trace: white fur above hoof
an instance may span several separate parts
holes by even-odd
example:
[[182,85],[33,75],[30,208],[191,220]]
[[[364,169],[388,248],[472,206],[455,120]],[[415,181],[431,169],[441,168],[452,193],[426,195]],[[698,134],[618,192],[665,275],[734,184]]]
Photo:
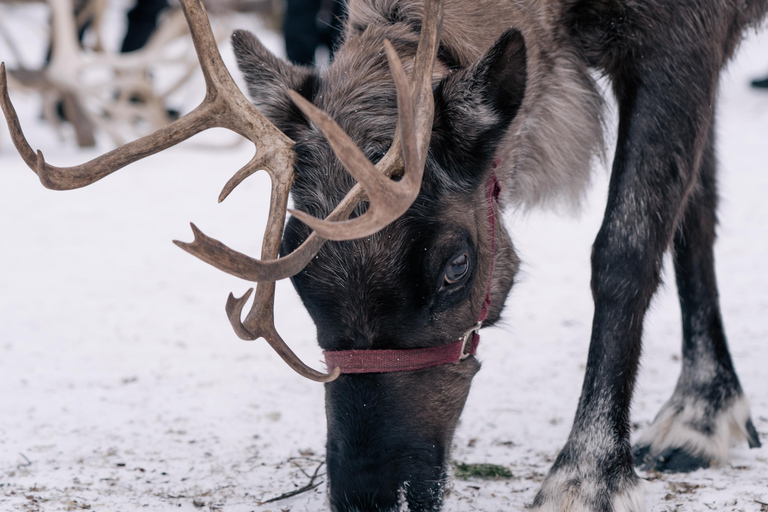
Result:
[[645,512],[645,481],[636,477],[632,479],[622,479],[622,483],[611,482],[611,487],[619,487],[617,491],[609,491],[609,482],[604,482],[594,474],[585,477],[572,470],[560,469],[552,472],[548,475],[537,495],[531,508],[531,512],[602,512],[608,510],[615,512]]
[[679,472],[689,472],[704,467],[719,466],[727,463],[728,448],[746,440],[750,447],[760,447],[760,442],[750,418],[749,403],[742,394],[728,406],[715,413],[706,401],[672,395],[674,396],[664,405],[654,421],[637,441],[634,454],[636,464],[640,469]]

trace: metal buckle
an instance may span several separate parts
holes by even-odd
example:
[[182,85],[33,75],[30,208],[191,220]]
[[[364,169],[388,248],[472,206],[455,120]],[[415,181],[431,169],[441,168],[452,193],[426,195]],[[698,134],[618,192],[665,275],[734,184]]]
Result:
[[463,342],[461,348],[461,354],[459,360],[459,362],[469,357],[472,354],[466,353],[466,349],[468,341],[472,339],[474,334],[478,332],[482,325],[482,320],[476,324],[462,336],[461,341]]

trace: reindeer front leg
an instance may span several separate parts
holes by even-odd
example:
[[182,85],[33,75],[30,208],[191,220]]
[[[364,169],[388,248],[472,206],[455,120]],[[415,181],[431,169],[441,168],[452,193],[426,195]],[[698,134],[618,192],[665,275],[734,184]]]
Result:
[[533,510],[539,512],[620,512],[640,512],[644,510],[641,481],[634,471],[630,437],[629,411],[638,367],[644,315],[658,284],[663,254],[668,248],[698,173],[700,159],[707,140],[720,64],[711,62],[714,57],[713,49],[693,47],[672,55],[648,49],[642,60],[625,62],[613,76],[615,92],[619,103],[619,133],[604,221],[594,244],[592,262],[592,288],[595,305],[592,334],[583,389],[570,436],[534,501]]

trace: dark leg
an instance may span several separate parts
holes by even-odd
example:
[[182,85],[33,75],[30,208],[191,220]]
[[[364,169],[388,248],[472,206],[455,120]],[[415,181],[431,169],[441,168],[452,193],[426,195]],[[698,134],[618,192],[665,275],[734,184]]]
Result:
[[328,47],[332,60],[334,51],[341,45],[341,38],[343,30],[344,12],[344,0],[323,0],[322,4],[318,17],[318,23],[319,39],[321,43]]
[[127,13],[128,23],[127,31],[121,49],[122,53],[134,51],[143,47],[147,42],[154,31],[157,25],[158,18],[163,9],[168,7],[167,0],[137,0],[136,5]]
[[751,83],[752,87],[759,89],[768,89],[768,77],[764,77],[766,78],[752,80]]
[[760,442],[749,416],[749,406],[741,388],[729,354],[721,317],[714,266],[713,246],[715,237],[717,194],[714,126],[710,126],[709,139],[701,161],[698,186],[689,200],[684,218],[674,237],[675,271],[683,322],[683,362],[682,371],[672,398],[665,404],[650,427],[644,432],[635,449],[636,463],[646,469],[677,471],[689,471],[726,462],[727,448],[732,442],[746,439],[751,447],[760,447]]
[[643,59],[620,61],[612,74],[619,107],[619,133],[604,221],[594,245],[592,263],[592,288],[595,304],[592,334],[583,389],[570,436],[534,501],[534,510],[542,512],[563,510],[640,512],[644,510],[641,482],[635,472],[630,441],[629,413],[640,353],[643,318],[657,286],[663,255],[670,244],[696,179],[703,150],[706,144],[720,63],[712,62],[716,55],[711,48],[689,47],[671,51],[660,43],[658,53],[652,45],[643,48]]
[[295,64],[304,65],[312,65],[314,61],[315,50],[320,42],[317,22],[317,18],[321,5],[321,0],[287,0],[286,9],[283,27],[286,45],[286,50],[289,60]]

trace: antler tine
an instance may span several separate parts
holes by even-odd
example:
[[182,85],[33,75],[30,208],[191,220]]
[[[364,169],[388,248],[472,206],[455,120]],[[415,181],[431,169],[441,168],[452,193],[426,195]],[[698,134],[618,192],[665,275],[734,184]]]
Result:
[[[305,365],[287,345],[277,332],[272,321],[273,316],[265,315],[267,321],[262,323],[261,329],[256,333],[250,331],[240,320],[243,308],[253,291],[252,287],[241,298],[236,298],[230,293],[226,305],[227,315],[235,331],[241,339],[252,340],[263,337],[278,354],[294,371],[311,380],[318,382],[330,382],[336,379],[340,374],[340,369],[336,368],[329,375],[319,372]],[[273,296],[274,290],[274,283],[270,283],[271,289],[267,293]],[[269,303],[271,309],[273,301],[261,302],[262,304]]]
[[10,100],[8,90],[6,69],[4,63],[0,63],[0,105],[4,113],[12,139],[20,155],[27,165],[34,170],[37,162],[37,156],[35,152],[27,142],[22,130],[17,114]]
[[299,94],[294,91],[288,90],[288,94],[293,101],[307,117],[315,123],[326,136],[334,152],[347,170],[363,187],[369,195],[386,195],[393,189],[389,184],[390,180],[381,174],[343,130],[333,119]]
[[89,185],[138,160],[166,149],[204,130],[210,126],[201,125],[204,121],[205,113],[199,107],[182,118],[160,129],[152,134],[136,140],[109,152],[84,164],[70,167],[58,167],[47,164],[41,151],[34,152],[22,132],[18,118],[8,95],[5,78],[5,70],[3,65],[0,81],[0,87],[2,95],[2,107],[6,117],[13,142],[25,162],[38,176],[44,187],[55,190],[68,190],[80,188]]
[[[395,50],[389,41],[385,40],[384,44],[396,86],[398,99],[399,125],[401,136],[400,140],[404,171],[404,175],[401,182],[410,199],[407,206],[406,210],[417,196],[420,189],[425,163],[420,157],[419,141],[414,116],[415,105],[420,105],[419,101],[414,103],[409,85],[401,63]],[[427,140],[427,145],[423,151],[424,155],[428,146],[429,136],[422,140]],[[433,99],[430,93],[427,103],[432,104]],[[430,114],[430,131],[432,117]]]
[[314,234],[309,237],[295,250],[290,254],[278,259],[258,260],[230,248],[219,241],[206,235],[191,222],[194,238],[193,242],[188,243],[174,240],[174,244],[194,256],[218,269],[236,277],[253,282],[267,282],[280,280],[298,273],[311,261],[326,240]]
[[415,96],[416,105],[420,107],[417,111],[416,127],[420,151],[420,158],[425,162],[430,140],[434,116],[434,103],[432,85],[432,75],[438,51],[440,34],[443,18],[443,0],[426,0],[424,7],[424,19],[415,61],[413,75],[413,89]]
[[296,372],[302,376],[316,382],[326,383],[334,381],[340,376],[341,372],[339,367],[334,368],[334,370],[327,374],[314,370],[303,363],[287,345],[277,332],[273,325],[271,332],[263,332],[262,336],[284,361]]
[[[414,64],[411,87],[414,95],[414,103],[416,107],[416,132],[419,143],[420,165],[423,166],[427,156],[431,134],[434,115],[434,104],[432,88],[432,73],[436,59],[443,16],[443,0],[425,0],[421,32]],[[398,124],[392,146],[377,165],[381,172],[390,176],[395,175],[400,167],[400,136],[399,132],[402,127]],[[414,174],[406,174],[401,181],[416,181]]]
[[[412,87],[408,83],[399,58],[391,44],[385,40],[385,49],[397,91],[398,101],[398,125],[391,148],[377,166],[373,166],[362,152],[330,117],[296,93],[290,93],[292,100],[323,132],[340,161],[359,183],[367,194],[370,204],[366,213],[354,219],[334,222],[330,219],[320,220],[304,212],[291,210],[293,215],[316,231],[322,237],[332,240],[346,240],[365,237],[378,231],[404,214],[419,194],[431,133],[434,114],[434,102],[432,94],[432,72],[436,57],[442,18],[442,0],[426,0],[422,30],[414,67]],[[404,177],[398,182],[388,179],[403,167]],[[415,103],[411,98],[411,89],[417,94]],[[416,106],[420,109],[418,116],[413,113]]]

